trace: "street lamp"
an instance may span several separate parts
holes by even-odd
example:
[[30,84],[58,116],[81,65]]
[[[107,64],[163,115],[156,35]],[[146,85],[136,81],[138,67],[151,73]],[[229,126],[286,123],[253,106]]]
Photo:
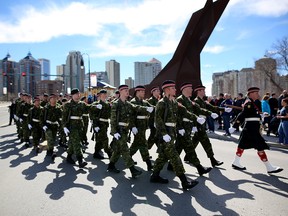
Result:
[[82,56],[85,55],[87,55],[88,59],[88,90],[90,94],[91,84],[91,80],[90,65],[90,58],[89,54],[85,53],[83,53]]

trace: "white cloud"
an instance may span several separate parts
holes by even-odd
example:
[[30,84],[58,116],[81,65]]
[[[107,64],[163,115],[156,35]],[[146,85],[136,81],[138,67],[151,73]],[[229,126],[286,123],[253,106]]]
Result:
[[220,45],[217,45],[213,46],[205,46],[203,50],[203,52],[217,54],[223,52],[225,48],[223,48],[225,47]]

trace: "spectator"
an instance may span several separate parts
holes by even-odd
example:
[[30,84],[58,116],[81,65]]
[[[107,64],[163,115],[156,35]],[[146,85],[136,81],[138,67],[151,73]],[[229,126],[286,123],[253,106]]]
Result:
[[11,104],[7,107],[9,107],[9,115],[10,113],[9,118],[9,125],[13,124],[12,123],[12,121],[13,119],[15,123],[14,116],[15,112],[16,114],[16,104],[14,100],[12,98],[11,100]]
[[277,115],[278,105],[278,101],[276,97],[276,94],[274,93],[272,93],[272,97],[268,99],[268,102],[270,107],[271,113],[271,117],[275,117]]
[[[264,128],[268,128],[267,135],[269,136],[270,134],[270,129],[269,131],[270,126],[269,128],[271,117],[271,112],[270,107],[268,101],[269,97],[267,94],[263,96],[261,103],[261,107],[263,115],[263,119],[262,124]],[[266,125],[267,123],[267,127]]]
[[281,110],[282,106],[282,99],[286,98],[287,96],[288,98],[288,94],[287,90],[283,90],[282,94],[279,96],[278,101],[278,109]]
[[[215,131],[214,119],[209,115],[208,117],[207,115],[207,120],[206,118],[208,128],[207,133],[210,133]],[[212,95],[211,97],[210,95],[207,99],[207,102],[214,106],[213,99]]]
[[[218,106],[219,107],[224,100],[224,95],[225,94],[221,93],[219,94],[219,98],[218,98],[216,106]],[[220,114],[218,118],[218,123],[219,125],[218,130],[222,129],[221,130],[224,128],[223,127],[222,118]]]
[[281,120],[278,130],[279,136],[279,143],[282,144],[288,145],[288,97],[282,99],[282,109],[280,111],[280,115],[277,116],[277,118]]
[[[236,106],[240,108],[241,108],[241,109],[235,109],[234,107],[233,111],[235,118],[236,118],[241,111],[242,111],[242,105],[244,104],[245,100],[243,97],[243,94],[241,93],[239,93],[234,103],[234,106]],[[239,126],[238,123],[235,127],[236,131],[239,131]]]
[[223,113],[222,111],[221,117],[222,115],[223,123],[223,124],[225,132],[224,136],[231,136],[230,131],[229,133],[230,124],[230,120],[232,108],[227,107],[227,105],[233,105],[233,102],[231,98],[231,95],[227,93],[224,94],[224,99],[220,105],[220,107],[224,107],[225,109]]

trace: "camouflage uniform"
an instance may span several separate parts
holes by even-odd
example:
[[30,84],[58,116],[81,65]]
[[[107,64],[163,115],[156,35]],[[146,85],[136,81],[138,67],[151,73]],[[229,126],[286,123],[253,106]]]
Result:
[[85,103],[86,102],[82,102],[83,106],[83,112],[82,117],[84,125],[82,132],[83,132],[82,137],[82,142],[84,145],[88,145],[87,133],[89,122],[89,113],[90,105]]
[[63,116],[63,126],[67,128],[70,131],[69,136],[68,148],[67,152],[69,156],[68,157],[73,156],[71,155],[75,154],[79,162],[79,165],[82,164],[83,156],[82,146],[81,143],[83,135],[83,129],[84,125],[82,117],[85,108],[85,104],[81,101],[77,102],[72,99],[69,102],[64,105]]
[[16,126],[17,130],[18,138],[21,139],[21,142],[25,141],[23,139],[23,135],[22,124],[19,120],[20,115],[21,111],[21,105],[25,102],[20,98],[19,98],[15,101],[16,105],[16,113],[15,111]]
[[[149,112],[146,110],[139,110],[135,115],[133,120],[138,131],[136,135],[134,135],[134,139],[133,142],[130,147],[130,155],[133,156],[139,149],[142,159],[147,162],[149,159],[149,155],[147,142],[146,137],[146,131],[148,127]],[[140,98],[136,97],[131,100],[132,104],[141,106],[146,107],[151,106],[147,101],[139,99]],[[152,167],[148,168],[151,169],[151,168]]]
[[53,151],[56,140],[57,131],[59,130],[61,123],[62,111],[61,106],[56,103],[55,107],[50,105],[52,104],[48,103],[44,108],[43,113],[43,126],[46,126],[47,128],[45,132],[45,136],[47,140],[48,149],[47,150],[47,155],[49,156],[53,156]]
[[37,149],[39,145],[42,134],[42,126],[41,121],[43,118],[43,112],[44,108],[40,106],[39,107],[33,106],[34,107],[30,108],[29,113],[28,120],[29,118],[29,123],[32,127],[31,132],[31,134],[33,138],[33,144],[34,148],[38,151]]
[[28,122],[29,124],[28,117],[30,108],[34,105],[24,102],[26,103],[22,103],[20,109],[20,114],[19,118],[23,120],[21,124],[21,127],[23,131],[23,137],[25,144],[26,147],[29,147],[30,140],[29,142],[30,131],[28,127]]
[[[149,123],[150,133],[147,143],[148,143],[148,149],[151,149],[155,142],[158,147],[157,141],[156,130],[156,129],[154,125],[155,113],[155,111],[153,111],[150,115],[149,119]],[[158,99],[153,96],[149,98],[148,101],[151,105],[156,106],[158,102]]]
[[[92,156],[95,158],[103,159],[103,156],[98,153],[104,148],[104,151],[108,154],[109,158],[110,158],[112,154],[112,150],[108,144],[108,137],[107,132],[109,125],[108,119],[110,118],[111,112],[111,108],[110,104],[101,100],[96,102],[95,102],[91,105],[89,113],[91,119],[93,123],[92,122],[93,131],[95,127],[99,127],[100,128],[98,132],[94,131],[95,141],[94,155]],[[95,106],[99,104],[103,105],[102,106],[102,109],[99,109]]]

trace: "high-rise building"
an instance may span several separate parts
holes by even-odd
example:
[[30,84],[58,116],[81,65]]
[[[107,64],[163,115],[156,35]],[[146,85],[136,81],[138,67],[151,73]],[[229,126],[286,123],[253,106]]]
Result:
[[57,76],[55,80],[59,80],[63,81],[65,79],[63,79],[65,72],[65,66],[67,65],[64,64],[56,66],[56,74]]
[[115,87],[118,87],[120,84],[120,65],[117,61],[113,60],[109,60],[111,61],[106,61],[106,69],[108,77],[109,83],[111,85]]
[[160,61],[154,58],[153,58],[148,62],[134,62],[135,76],[135,86],[140,85],[145,85],[150,83],[159,73],[162,69],[162,65]]
[[132,77],[128,77],[128,79],[125,79],[125,84],[128,85],[129,88],[133,88],[134,86],[134,79],[133,81]]
[[38,59],[38,60],[41,66],[41,71],[42,77],[41,75],[41,80],[49,80],[50,78],[50,60],[42,58]]
[[70,51],[68,55],[66,60],[66,64],[64,78],[64,84],[68,93],[74,88],[77,88],[81,91],[79,92],[84,92],[84,88],[85,70],[83,58],[80,51]]
[[27,56],[20,60],[19,64],[20,72],[21,77],[20,78],[19,82],[21,90],[21,91],[29,93],[33,96],[35,96],[37,94],[36,89],[37,81],[38,83],[41,79],[41,66],[38,60],[34,58],[30,52],[27,55]]

